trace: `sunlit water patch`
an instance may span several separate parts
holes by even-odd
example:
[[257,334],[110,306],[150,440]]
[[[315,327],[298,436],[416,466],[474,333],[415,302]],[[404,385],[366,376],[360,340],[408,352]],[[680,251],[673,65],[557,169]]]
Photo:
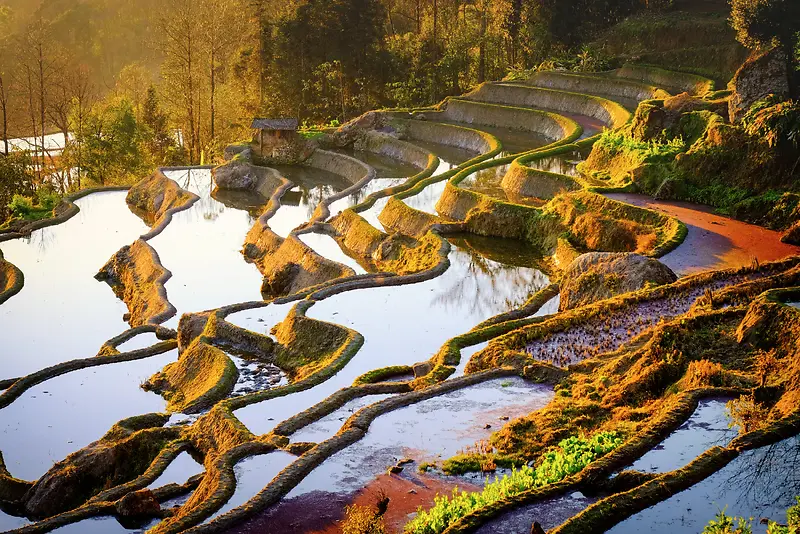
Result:
[[366,273],[366,270],[353,258],[347,255],[332,236],[325,234],[313,233],[299,234],[298,238],[318,254],[323,257],[351,268],[358,274]]
[[211,197],[213,182],[210,169],[190,169],[192,170],[167,171],[166,175],[184,188],[198,195],[201,199],[187,210],[175,214],[172,221],[162,233],[149,242],[156,249],[164,266],[172,272],[172,277],[166,284],[168,299],[178,309],[178,314],[166,324],[175,327],[181,313],[201,311],[218,307],[233,302],[260,300],[261,275],[255,266],[246,262],[240,251],[246,235],[256,220],[246,209],[231,208]]
[[342,387],[350,385],[357,376],[377,368],[394,365],[406,365],[429,359],[446,340],[495,315],[518,307],[537,291],[549,284],[549,278],[532,265],[523,267],[498,263],[470,250],[455,245],[450,255],[451,266],[443,275],[425,282],[401,286],[385,286],[346,292],[317,303],[308,310],[307,315],[312,318],[344,325],[362,334],[365,339],[364,345],[346,367],[333,378],[310,390],[271,400],[238,410],[235,414],[257,435],[270,431],[277,422],[318,402]]
[[76,201],[81,211],[67,222],[35,231],[30,238],[3,242],[0,246],[6,259],[23,271],[25,279],[22,291],[0,306],[0,375],[4,378],[18,377],[66,360],[91,357],[96,354],[104,342],[130,328],[122,319],[127,310],[124,303],[117,299],[107,285],[94,279],[97,272],[121,246],[131,243],[147,229],[144,223],[129,211],[125,203],[126,192],[104,192],[93,194]]
[[10,405],[0,411],[0,445],[6,465],[13,476],[26,480],[36,480],[54,464],[75,451],[99,439],[118,421],[131,416],[165,411],[166,402],[161,396],[142,390],[140,384],[177,358],[177,350],[168,353],[136,361],[112,364],[75,371],[47,381],[27,391]]

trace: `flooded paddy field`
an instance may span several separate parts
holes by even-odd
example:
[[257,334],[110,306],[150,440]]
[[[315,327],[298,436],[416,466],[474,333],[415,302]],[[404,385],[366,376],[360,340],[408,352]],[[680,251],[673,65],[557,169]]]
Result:
[[[235,158],[215,168],[164,169],[125,191],[102,191],[74,201],[78,212],[61,223],[0,243],[0,452],[0,530],[27,532],[249,532],[350,533],[359,513],[387,533],[529,532],[535,522],[548,532],[698,532],[719,512],[780,522],[797,495],[797,403],[798,247],[781,242],[779,233],[714,214],[700,206],[620,193],[599,196],[578,170],[597,132],[623,122],[637,99],[621,96],[634,87],[595,87],[589,78],[584,95],[608,95],[609,101],[552,89],[508,85],[569,109],[476,100],[463,108],[460,122],[419,121],[421,138],[407,138],[385,126],[363,131],[352,125],[319,135],[295,165],[274,161],[254,143],[238,145]],[[504,179],[512,174],[541,190],[569,184],[539,198],[506,193]],[[512,112],[538,117],[541,131],[515,129]],[[467,180],[453,179],[470,165]],[[102,267],[108,283],[94,279]]]

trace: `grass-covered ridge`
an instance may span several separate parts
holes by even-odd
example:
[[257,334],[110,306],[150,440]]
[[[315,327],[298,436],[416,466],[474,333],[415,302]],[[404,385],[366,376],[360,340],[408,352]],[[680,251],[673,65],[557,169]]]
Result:
[[577,473],[597,459],[620,446],[623,440],[617,432],[600,432],[590,438],[574,436],[560,442],[558,446],[546,451],[537,467],[524,466],[486,485],[482,492],[459,492],[455,488],[451,497],[442,496],[436,497],[434,506],[428,511],[419,511],[417,516],[405,526],[405,532],[412,534],[440,534],[452,523],[472,512],[512,496],[557,482]]

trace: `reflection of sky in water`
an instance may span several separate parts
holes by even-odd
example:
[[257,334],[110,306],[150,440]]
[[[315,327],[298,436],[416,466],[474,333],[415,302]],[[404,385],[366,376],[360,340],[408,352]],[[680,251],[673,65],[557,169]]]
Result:
[[197,474],[204,472],[204,467],[200,464],[187,452],[182,452],[171,462],[167,468],[154,482],[147,486],[149,489],[156,489],[169,484],[173,483],[181,485],[187,482],[189,478]]
[[717,512],[726,508],[727,516],[755,517],[753,532],[764,533],[767,527],[759,524],[760,518],[765,517],[784,524],[786,509],[795,503],[795,496],[800,494],[800,472],[797,468],[800,463],[800,436],[795,436],[777,444],[752,451],[747,451],[711,477],[680,493],[631,517],[609,531],[615,534],[637,534],[644,532],[671,534],[675,532],[700,532],[709,520],[713,519]]
[[75,202],[82,210],[67,222],[35,231],[30,238],[5,242],[0,245],[6,259],[22,270],[25,278],[23,290],[0,307],[0,378],[17,377],[66,360],[94,356],[104,342],[130,327],[121,319],[128,309],[116,297],[107,284],[94,279],[94,275],[122,246],[132,243],[147,227],[126,208],[124,192],[104,192],[90,195]]
[[[257,434],[271,430],[277,422],[321,400],[340,388],[351,384],[354,379],[369,370],[391,365],[410,364],[429,359],[447,339],[464,332],[481,321],[524,303],[528,297],[549,283],[548,277],[532,267],[510,267],[487,259],[477,253],[454,246],[450,256],[451,266],[443,275],[422,283],[391,287],[380,287],[346,292],[317,303],[306,312],[309,317],[342,324],[357,331],[365,337],[365,344],[349,364],[333,378],[313,389],[237,410],[236,415]],[[241,315],[254,317],[252,311]]]
[[496,429],[502,424],[501,417],[515,418],[544,406],[553,396],[549,387],[531,384],[517,377],[494,380],[461,389],[384,414],[372,422],[366,437],[327,460],[317,468],[289,494],[289,499],[316,490],[326,491],[351,492],[361,488],[374,477],[383,472],[397,460],[408,457],[418,461],[447,458],[491,435],[492,429],[485,428],[487,424]]
[[727,446],[730,441],[738,435],[738,429],[729,428],[730,420],[728,416],[725,400],[714,399],[701,401],[695,413],[681,426],[659,445],[650,451],[634,463],[631,468],[638,471],[664,473],[683,467],[703,453],[714,446]]
[[202,311],[235,302],[260,300],[261,275],[255,266],[246,262],[240,251],[246,235],[256,220],[245,210],[230,208],[211,197],[212,183],[211,171],[207,169],[192,170],[167,171],[167,176],[175,181],[182,187],[198,195],[201,199],[187,210],[175,214],[171,222],[164,231],[149,242],[156,249],[164,266],[171,271],[173,276],[165,285],[169,301],[177,308],[178,314],[166,324],[176,326],[181,313]]
[[268,454],[248,457],[233,466],[236,477],[236,491],[229,501],[218,511],[205,521],[205,523],[245,503],[261,491],[277,474],[294,461],[297,457],[282,451],[276,451]]
[[[295,166],[291,167],[279,166],[275,168],[286,178],[297,185],[284,194],[281,200],[281,206],[268,222],[269,227],[281,237],[285,237],[293,230],[310,219],[321,201],[344,190],[352,185],[341,176],[314,168]],[[360,193],[355,193],[344,200],[351,199],[357,202],[360,197]],[[331,213],[336,214],[332,208]]]
[[347,266],[353,269],[356,274],[362,274],[367,271],[354,259],[344,253],[336,240],[328,234],[309,233],[298,235],[299,239],[317,253],[330,260]]
[[0,411],[0,445],[7,467],[13,476],[28,480],[36,480],[55,463],[75,451],[102,437],[118,421],[131,416],[163,411],[167,404],[161,396],[141,389],[140,384],[167,364],[176,360],[177,350],[142,360],[107,365],[75,371],[52,379],[30,389],[10,405]]

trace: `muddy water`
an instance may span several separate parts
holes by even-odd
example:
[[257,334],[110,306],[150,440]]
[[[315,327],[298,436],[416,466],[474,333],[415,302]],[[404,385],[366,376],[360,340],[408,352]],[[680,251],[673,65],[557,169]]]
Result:
[[721,510],[726,509],[726,515],[754,518],[753,530],[757,533],[766,533],[766,526],[759,524],[762,517],[785,524],[787,508],[795,504],[795,496],[800,494],[800,473],[797,469],[800,461],[800,437],[795,436],[777,444],[744,453],[717,473],[692,487],[632,517],[608,531],[614,534],[638,534],[642,532],[651,532],[655,534],[672,534],[677,530],[684,532],[701,532],[704,526]]
[[529,344],[526,349],[534,358],[563,366],[616,350],[635,337],[663,320],[667,321],[686,313],[694,302],[698,298],[707,290],[714,291],[761,276],[751,274],[733,277],[729,279],[707,283],[671,296],[667,298],[646,301],[633,305],[623,314],[616,314],[611,317],[596,317],[582,324],[578,324],[564,331],[548,335]]
[[[211,309],[231,303],[260,299],[261,275],[255,266],[246,262],[240,251],[246,235],[256,219],[245,209],[230,208],[212,197],[213,179],[209,168],[176,171],[165,171],[166,176],[177,182],[180,186],[198,195],[201,199],[187,210],[175,214],[171,222],[162,233],[151,240],[150,244],[156,249],[164,266],[172,272],[172,278],[165,284],[169,301],[177,308],[178,314],[166,323],[174,328],[182,313]],[[218,283],[223,276],[226,282]]]
[[177,358],[177,350],[165,354],[137,361],[113,364],[76,371],[50,380],[29,390],[9,406],[0,410],[0,445],[6,465],[13,476],[26,480],[36,480],[54,464],[73,452],[100,438],[119,420],[136,415],[164,411],[166,403],[161,396],[141,390],[139,384]]
[[697,457],[714,446],[727,446],[731,440],[738,435],[738,429],[730,427],[731,423],[726,406],[726,400],[718,399],[701,401],[695,413],[682,425],[665,440],[634,463],[630,468],[636,470],[644,472],[663,473],[682,468]]
[[35,231],[30,238],[0,243],[5,258],[23,271],[25,279],[22,291],[0,306],[0,378],[18,377],[66,360],[94,356],[104,342],[129,328],[122,318],[128,309],[115,296],[106,284],[93,279],[96,273],[121,246],[132,242],[148,228],[126,208],[124,192],[105,192],[90,195],[75,202],[82,211],[65,223]]
[[660,260],[680,275],[685,275],[693,272],[750,265],[755,258],[762,263],[800,254],[800,247],[786,244],[780,241],[781,233],[712,213],[710,208],[692,203],[663,201],[655,200],[644,195],[628,194],[608,194],[609,198],[652,209],[674,216],[686,224],[689,230],[687,237],[683,244]]
[[[442,395],[381,416],[373,422],[365,438],[324,462],[308,476],[276,507],[240,528],[242,532],[252,531],[253,525],[283,525],[292,519],[297,502],[316,507],[316,503],[329,503],[322,506],[331,514],[327,522],[317,521],[314,529],[330,527],[343,513],[345,504],[357,498],[357,492],[366,486],[374,489],[376,479],[387,478],[381,475],[389,467],[406,458],[415,462],[406,466],[400,476],[412,490],[415,486],[417,465],[424,461],[440,461],[453,455],[482,439],[488,439],[494,429],[501,427],[506,419],[529,413],[545,405],[553,397],[550,387],[528,383],[517,377],[494,380]],[[418,506],[432,504],[435,493],[424,492],[411,498],[413,502],[404,504],[407,511],[412,511]],[[396,517],[388,532],[401,532],[407,517]],[[449,493],[453,483],[441,487],[443,493]],[[305,436],[317,435],[315,431],[307,430]],[[331,428],[326,428],[320,437],[326,436]],[[460,487],[464,489],[467,483],[459,480]],[[331,502],[339,504],[328,511]],[[328,423],[322,427],[336,426]]]
[[545,531],[556,527],[571,517],[579,513],[595,502],[597,498],[589,498],[578,492],[574,492],[567,495],[516,508],[486,523],[476,530],[476,534],[526,534],[531,531],[531,526],[537,521]]
[[[363,373],[384,366],[410,364],[430,358],[446,340],[497,314],[519,306],[531,295],[549,283],[548,278],[532,264],[525,266],[506,265],[487,259],[471,250],[454,246],[450,256],[451,267],[442,275],[424,283],[393,287],[380,287],[347,292],[317,303],[306,312],[309,317],[344,325],[362,334],[365,339],[364,345],[349,364],[332,379],[308,391],[272,400],[237,411],[236,415],[256,434],[268,432],[279,421],[318,402],[342,387],[349,385]],[[240,317],[258,318],[254,310],[236,314]],[[506,245],[524,247],[521,243],[506,243]],[[276,316],[266,308],[264,313]]]

